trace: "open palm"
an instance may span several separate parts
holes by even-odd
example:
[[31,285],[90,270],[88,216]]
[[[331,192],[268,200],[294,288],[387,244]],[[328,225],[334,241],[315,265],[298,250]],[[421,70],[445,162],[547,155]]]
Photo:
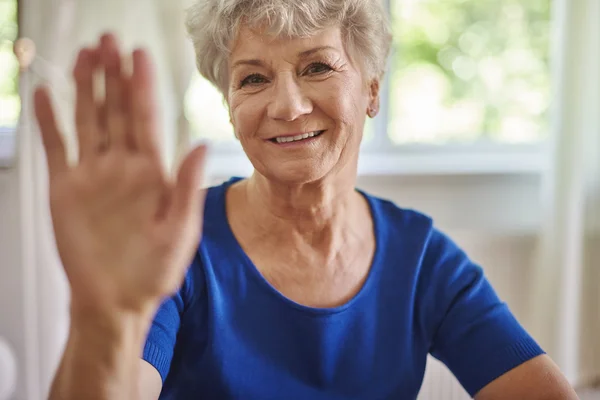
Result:
[[[174,292],[179,286],[200,239],[204,197],[200,187],[206,151],[202,146],[195,148],[184,160],[175,179],[170,179],[162,164],[159,150],[152,70],[148,55],[142,50],[133,51],[133,70],[130,75],[122,71],[120,54],[114,36],[104,35],[96,49],[82,49],[73,72],[76,85],[75,123],[79,146],[79,159],[77,165],[69,165],[47,91],[40,87],[35,94],[35,109],[47,157],[50,183],[50,205],[58,250],[71,287],[74,306],[85,308],[120,309],[138,312],[150,311],[162,298]],[[94,75],[97,70],[105,71],[105,97],[99,104],[95,99]]]

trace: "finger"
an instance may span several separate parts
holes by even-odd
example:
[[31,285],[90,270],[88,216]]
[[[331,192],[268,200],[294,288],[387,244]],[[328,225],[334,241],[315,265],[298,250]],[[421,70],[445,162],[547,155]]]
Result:
[[131,78],[127,76],[123,76],[122,80],[123,94],[123,100],[126,118],[126,130],[125,135],[126,147],[130,150],[136,150],[137,146],[136,141],[134,135],[133,124],[131,116],[131,108],[132,100],[131,91],[132,84]]
[[124,97],[124,90],[120,54],[116,40],[113,35],[108,34],[101,37],[101,61],[105,71],[105,101],[106,113],[104,116],[104,124],[111,148],[124,148],[126,141],[126,113]]
[[156,116],[156,105],[154,93],[154,79],[151,62],[145,51],[137,50],[133,54],[133,71],[131,79],[131,89],[130,96],[132,117],[133,133],[136,146],[140,151],[155,157],[159,157],[159,143],[157,134],[158,124]]
[[34,105],[35,113],[39,126],[46,155],[49,173],[51,178],[67,169],[66,153],[64,143],[57,125],[54,112],[51,103],[50,97],[46,89],[38,87],[34,94]]
[[94,52],[88,49],[84,49],[80,53],[73,73],[76,85],[76,96],[75,119],[79,148],[80,160],[84,160],[96,152],[101,133],[99,128],[98,121],[97,109],[94,97],[93,75],[96,66]]
[[110,144],[107,132],[106,119],[106,110],[105,93],[103,92],[97,93],[97,88],[99,84],[104,88],[105,77],[102,74],[98,75],[98,68],[101,68],[102,61],[101,54],[101,46],[99,43],[98,46],[90,50],[90,57],[94,66],[93,75],[94,98],[96,106],[97,134],[93,142],[94,153],[101,153],[107,150]]
[[107,112],[106,107],[106,103],[103,101],[97,103],[98,117],[98,125],[101,132],[107,132],[106,119]]
[[169,219],[175,222],[181,222],[201,211],[203,207],[204,197],[204,192],[200,190],[203,178],[206,159],[207,149],[205,145],[200,145],[191,151],[182,163],[178,173],[172,201],[170,205],[169,215]]

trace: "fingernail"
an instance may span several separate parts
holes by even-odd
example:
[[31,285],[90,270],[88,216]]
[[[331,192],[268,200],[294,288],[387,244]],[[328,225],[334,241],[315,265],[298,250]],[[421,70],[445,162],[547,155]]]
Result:
[[142,52],[142,49],[138,48],[137,48],[133,50],[132,55],[134,57],[139,57]]
[[35,87],[34,92],[34,101],[36,101],[40,98],[39,97],[43,95],[46,90],[46,89],[43,85],[39,85]]
[[106,33],[103,33],[100,39],[100,43],[103,44],[105,44],[109,42],[113,35],[109,32],[104,32]]
[[196,141],[197,146],[200,147],[204,148],[204,151],[207,151],[209,147],[210,142],[208,139],[204,138],[203,138]]

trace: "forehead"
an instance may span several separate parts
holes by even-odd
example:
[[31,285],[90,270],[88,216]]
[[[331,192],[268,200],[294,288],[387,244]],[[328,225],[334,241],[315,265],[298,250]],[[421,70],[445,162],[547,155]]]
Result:
[[321,47],[328,47],[343,53],[344,49],[340,27],[330,27],[320,31],[309,37],[296,38],[276,37],[265,32],[265,29],[252,29],[244,24],[240,29],[237,37],[233,44],[230,59],[233,63],[238,59],[250,57],[257,58],[267,58],[278,57],[287,59],[291,57],[296,58],[304,52]]

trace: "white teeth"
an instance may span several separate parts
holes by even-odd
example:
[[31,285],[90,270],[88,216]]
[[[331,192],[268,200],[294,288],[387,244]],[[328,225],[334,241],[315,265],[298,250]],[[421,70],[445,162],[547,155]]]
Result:
[[278,137],[274,140],[278,143],[285,143],[303,140],[309,138],[316,136],[317,136],[323,131],[316,131],[314,132],[306,133],[298,135],[285,137]]

